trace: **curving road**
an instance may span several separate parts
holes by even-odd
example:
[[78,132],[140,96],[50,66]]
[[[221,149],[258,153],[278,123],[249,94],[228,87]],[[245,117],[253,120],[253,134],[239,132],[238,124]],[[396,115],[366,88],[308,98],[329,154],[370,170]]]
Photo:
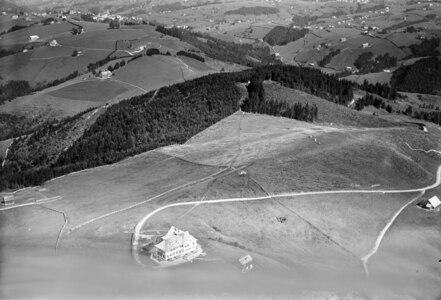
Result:
[[[300,196],[311,195],[338,194],[355,193],[380,193],[384,194],[389,193],[403,193],[420,192],[424,193],[425,191],[436,187],[441,184],[441,165],[438,166],[435,183],[426,187],[403,190],[351,190],[329,191],[307,192],[285,193],[280,194],[254,197],[242,198],[217,199],[213,200],[192,201],[169,204],[158,208],[148,214],[142,219],[136,225],[132,239],[132,244],[131,248],[133,257],[138,264],[143,265],[139,258],[138,247],[141,229],[148,220],[157,213],[168,208],[191,205],[195,205],[223,203],[247,201],[255,201],[266,200],[274,198],[280,198]],[[376,244],[372,250],[364,258],[367,262],[370,257],[375,254],[387,230],[405,207],[406,207],[415,200],[413,198],[412,201],[407,204],[400,209],[389,222],[380,234],[381,237],[377,238]]]

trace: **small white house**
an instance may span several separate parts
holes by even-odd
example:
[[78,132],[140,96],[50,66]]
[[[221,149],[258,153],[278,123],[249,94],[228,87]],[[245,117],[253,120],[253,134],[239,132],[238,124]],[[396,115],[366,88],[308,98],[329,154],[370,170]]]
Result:
[[56,41],[56,40],[52,40],[49,44],[50,47],[56,47],[61,45]]
[[441,203],[440,199],[436,196],[431,197],[433,198],[428,199],[428,203],[431,207],[430,208],[434,209],[438,208],[441,204]]
[[11,18],[13,20],[17,20],[18,19],[18,15],[12,15]]
[[14,198],[14,196],[12,195],[4,195],[3,197],[2,195],[1,201],[1,205],[6,206],[13,205],[15,203]]
[[101,71],[99,74],[99,78],[104,79],[106,79],[111,78],[112,74],[112,72],[108,70],[104,70],[106,71]]
[[345,37],[341,37],[340,40],[340,42],[346,42],[347,40],[347,38]]
[[362,46],[362,48],[368,48],[369,47],[369,43],[363,43]]
[[37,35],[32,35],[29,37],[29,41],[32,42],[34,42],[40,39],[41,38]]
[[251,255],[248,254],[238,260],[239,266],[241,268],[242,272],[247,272],[252,270],[254,266],[253,265],[252,263],[253,259],[251,256]]

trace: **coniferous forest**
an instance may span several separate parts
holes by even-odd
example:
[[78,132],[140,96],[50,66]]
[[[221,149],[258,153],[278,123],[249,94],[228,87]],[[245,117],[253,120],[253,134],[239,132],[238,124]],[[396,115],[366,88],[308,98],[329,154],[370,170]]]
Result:
[[[260,95],[259,85],[264,80],[273,80],[287,87],[298,89],[344,106],[351,101],[353,96],[351,83],[323,73],[314,69],[291,66],[272,65],[233,73],[213,74],[189,81],[160,89],[156,95],[152,92],[123,101],[109,107],[67,150],[62,152],[47,164],[48,160],[13,159],[16,140],[11,147],[11,153],[4,168],[0,168],[0,190],[9,189],[40,184],[52,178],[83,169],[113,163],[136,154],[167,145],[183,143],[194,135],[238,110],[241,96],[237,86],[238,82],[251,82],[248,86],[249,96],[243,104],[244,110],[309,121],[313,121],[317,114],[317,107],[297,104],[290,106],[285,103],[266,100],[264,94]],[[44,128],[34,134],[34,139],[57,131]],[[73,121],[70,117],[56,126],[61,126],[65,123]],[[36,157],[38,153],[34,156],[31,152],[28,157]]]

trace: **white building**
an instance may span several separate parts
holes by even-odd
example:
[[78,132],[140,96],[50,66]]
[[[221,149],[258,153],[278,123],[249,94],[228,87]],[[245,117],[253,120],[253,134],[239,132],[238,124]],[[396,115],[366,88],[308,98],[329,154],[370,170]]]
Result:
[[61,45],[56,41],[56,40],[52,40],[49,44],[50,47],[56,47]]
[[112,72],[108,70],[104,70],[106,71],[101,71],[99,74],[99,78],[103,79],[107,79],[111,77],[112,76]]
[[9,205],[13,205],[15,203],[14,198],[14,196],[12,195],[4,195],[3,197],[2,195],[1,201],[1,205],[7,206]]
[[369,47],[369,43],[363,43],[362,46],[362,48],[368,48]]
[[158,257],[164,260],[172,260],[179,257],[183,257],[193,252],[197,251],[198,244],[197,243],[197,239],[190,235],[188,231],[184,231],[177,228],[173,226],[171,227],[165,236],[162,237],[162,241],[154,247],[157,249],[157,257]]
[[37,35],[32,35],[29,37],[29,41],[32,42],[34,42],[40,39],[41,38]]
[[433,196],[432,198],[428,199],[428,205],[427,203],[428,208],[435,209],[441,205],[441,201],[440,200],[437,196]]

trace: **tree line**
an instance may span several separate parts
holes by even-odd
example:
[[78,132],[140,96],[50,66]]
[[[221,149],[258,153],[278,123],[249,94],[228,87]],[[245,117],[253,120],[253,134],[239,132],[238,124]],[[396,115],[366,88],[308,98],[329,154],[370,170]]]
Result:
[[391,84],[393,88],[402,91],[407,92],[431,94],[436,94],[441,91],[441,62],[438,57],[429,57],[418,61],[411,65],[398,68],[392,75]]
[[280,26],[276,26],[264,36],[263,40],[272,46],[279,45],[285,45],[289,43],[297,40],[304,37],[310,31],[305,28],[299,29],[291,27]]
[[202,57],[196,54],[184,51],[181,50],[176,53],[179,56],[186,56],[202,62],[205,62],[205,59]]
[[254,67],[259,65],[280,64],[280,63],[267,47],[256,47],[250,44],[239,44],[232,42],[226,42],[208,35],[195,32],[185,29],[175,27],[169,28],[158,25],[155,30],[160,33],[178,38],[201,50],[208,57],[222,61],[235,63],[251,67]]
[[296,103],[292,105],[285,101],[276,101],[272,99],[266,99],[263,83],[264,78],[262,74],[256,73],[252,77],[247,87],[248,96],[242,104],[241,109],[246,112],[250,112],[284,117],[304,121],[314,122],[312,121],[317,118],[318,112],[317,106],[315,104],[311,106],[307,103],[304,106],[300,103]]
[[[236,86],[235,75],[226,74],[215,74],[167,87],[162,88],[152,101],[152,92],[123,101],[110,107],[96,121],[67,151],[61,153],[55,162],[44,165],[38,163],[48,161],[44,159],[25,161],[8,161],[5,168],[0,169],[0,190],[16,188],[22,186],[37,185],[52,178],[78,170],[116,162],[132,155],[167,145],[185,142],[192,136],[238,110],[241,95]],[[42,131],[41,135],[45,136],[51,132]],[[66,120],[56,126],[62,126]],[[38,133],[35,138],[41,138]],[[31,157],[41,157],[38,154]],[[12,152],[17,151],[14,147]]]

